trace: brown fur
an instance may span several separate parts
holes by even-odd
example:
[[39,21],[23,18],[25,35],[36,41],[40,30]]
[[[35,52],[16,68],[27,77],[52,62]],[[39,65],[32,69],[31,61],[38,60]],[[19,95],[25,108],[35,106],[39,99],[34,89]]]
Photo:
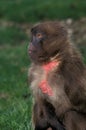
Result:
[[[66,130],[86,130],[86,69],[81,57],[81,56],[73,44],[71,44],[68,38],[66,29],[58,22],[47,22],[39,24],[34,27],[33,26],[33,30],[40,30],[46,34],[47,38],[43,42],[42,48],[45,53],[43,53],[43,59],[38,59],[35,65],[35,59],[34,57],[33,63],[30,68],[29,71],[31,86],[32,92],[33,90],[34,101],[36,105],[34,108],[34,116],[33,116],[35,126],[39,121],[39,124],[45,124],[46,126],[46,120],[53,124],[55,124],[51,122],[55,121],[57,123],[55,118],[54,118],[53,114],[55,114],[58,119],[63,122],[64,126],[65,126]],[[49,75],[47,79],[46,79],[52,88],[54,94],[53,96],[49,96],[45,94],[43,94],[38,86],[41,80],[42,80],[47,76],[42,68],[42,64],[47,64],[45,63],[52,61],[50,60],[55,60],[60,61],[60,63],[58,67],[49,72]],[[47,112],[47,108],[49,112],[49,108],[53,113],[52,116],[52,121],[50,120],[49,115],[51,115]],[[52,109],[47,107],[50,103],[52,107]]]

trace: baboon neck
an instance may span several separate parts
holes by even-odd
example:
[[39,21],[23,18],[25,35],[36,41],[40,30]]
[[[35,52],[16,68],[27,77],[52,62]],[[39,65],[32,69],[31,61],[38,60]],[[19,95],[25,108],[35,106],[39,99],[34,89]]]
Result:
[[60,62],[58,61],[52,61],[48,63],[42,65],[43,70],[47,73],[52,70],[59,65]]

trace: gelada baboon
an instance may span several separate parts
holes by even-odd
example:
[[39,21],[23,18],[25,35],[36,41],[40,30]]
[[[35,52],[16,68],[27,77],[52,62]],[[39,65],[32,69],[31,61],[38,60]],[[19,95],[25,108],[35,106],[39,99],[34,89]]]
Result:
[[70,130],[86,130],[86,69],[80,54],[74,46],[69,40],[67,32],[65,28],[60,22],[56,21],[57,22],[44,22],[34,26],[31,30],[31,41],[29,45],[29,50],[28,50],[30,58],[32,62],[32,64],[29,70],[29,78],[34,99],[33,114],[34,129],[37,130],[65,130],[63,129]]

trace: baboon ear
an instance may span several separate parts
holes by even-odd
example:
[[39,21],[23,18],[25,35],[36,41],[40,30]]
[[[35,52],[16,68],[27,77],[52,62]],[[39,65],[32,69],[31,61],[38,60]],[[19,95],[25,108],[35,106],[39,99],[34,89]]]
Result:
[[55,51],[59,52],[58,51],[64,47],[65,47],[65,44],[67,44],[67,35],[63,34],[65,35],[61,35],[53,36],[46,40],[46,41],[43,45],[44,50],[49,54],[51,55],[55,53],[57,52]]

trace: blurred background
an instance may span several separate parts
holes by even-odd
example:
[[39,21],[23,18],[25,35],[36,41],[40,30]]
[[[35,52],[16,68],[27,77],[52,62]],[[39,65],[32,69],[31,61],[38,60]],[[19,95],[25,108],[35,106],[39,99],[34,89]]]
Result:
[[30,91],[27,82],[27,75],[28,67],[30,63],[28,56],[27,49],[29,42],[29,34],[31,26],[35,23],[47,20],[59,20],[63,22],[68,28],[68,31],[73,41],[79,48],[83,56],[83,59],[86,64],[86,0],[0,0],[0,130],[32,130],[31,125],[31,113],[32,99]]

